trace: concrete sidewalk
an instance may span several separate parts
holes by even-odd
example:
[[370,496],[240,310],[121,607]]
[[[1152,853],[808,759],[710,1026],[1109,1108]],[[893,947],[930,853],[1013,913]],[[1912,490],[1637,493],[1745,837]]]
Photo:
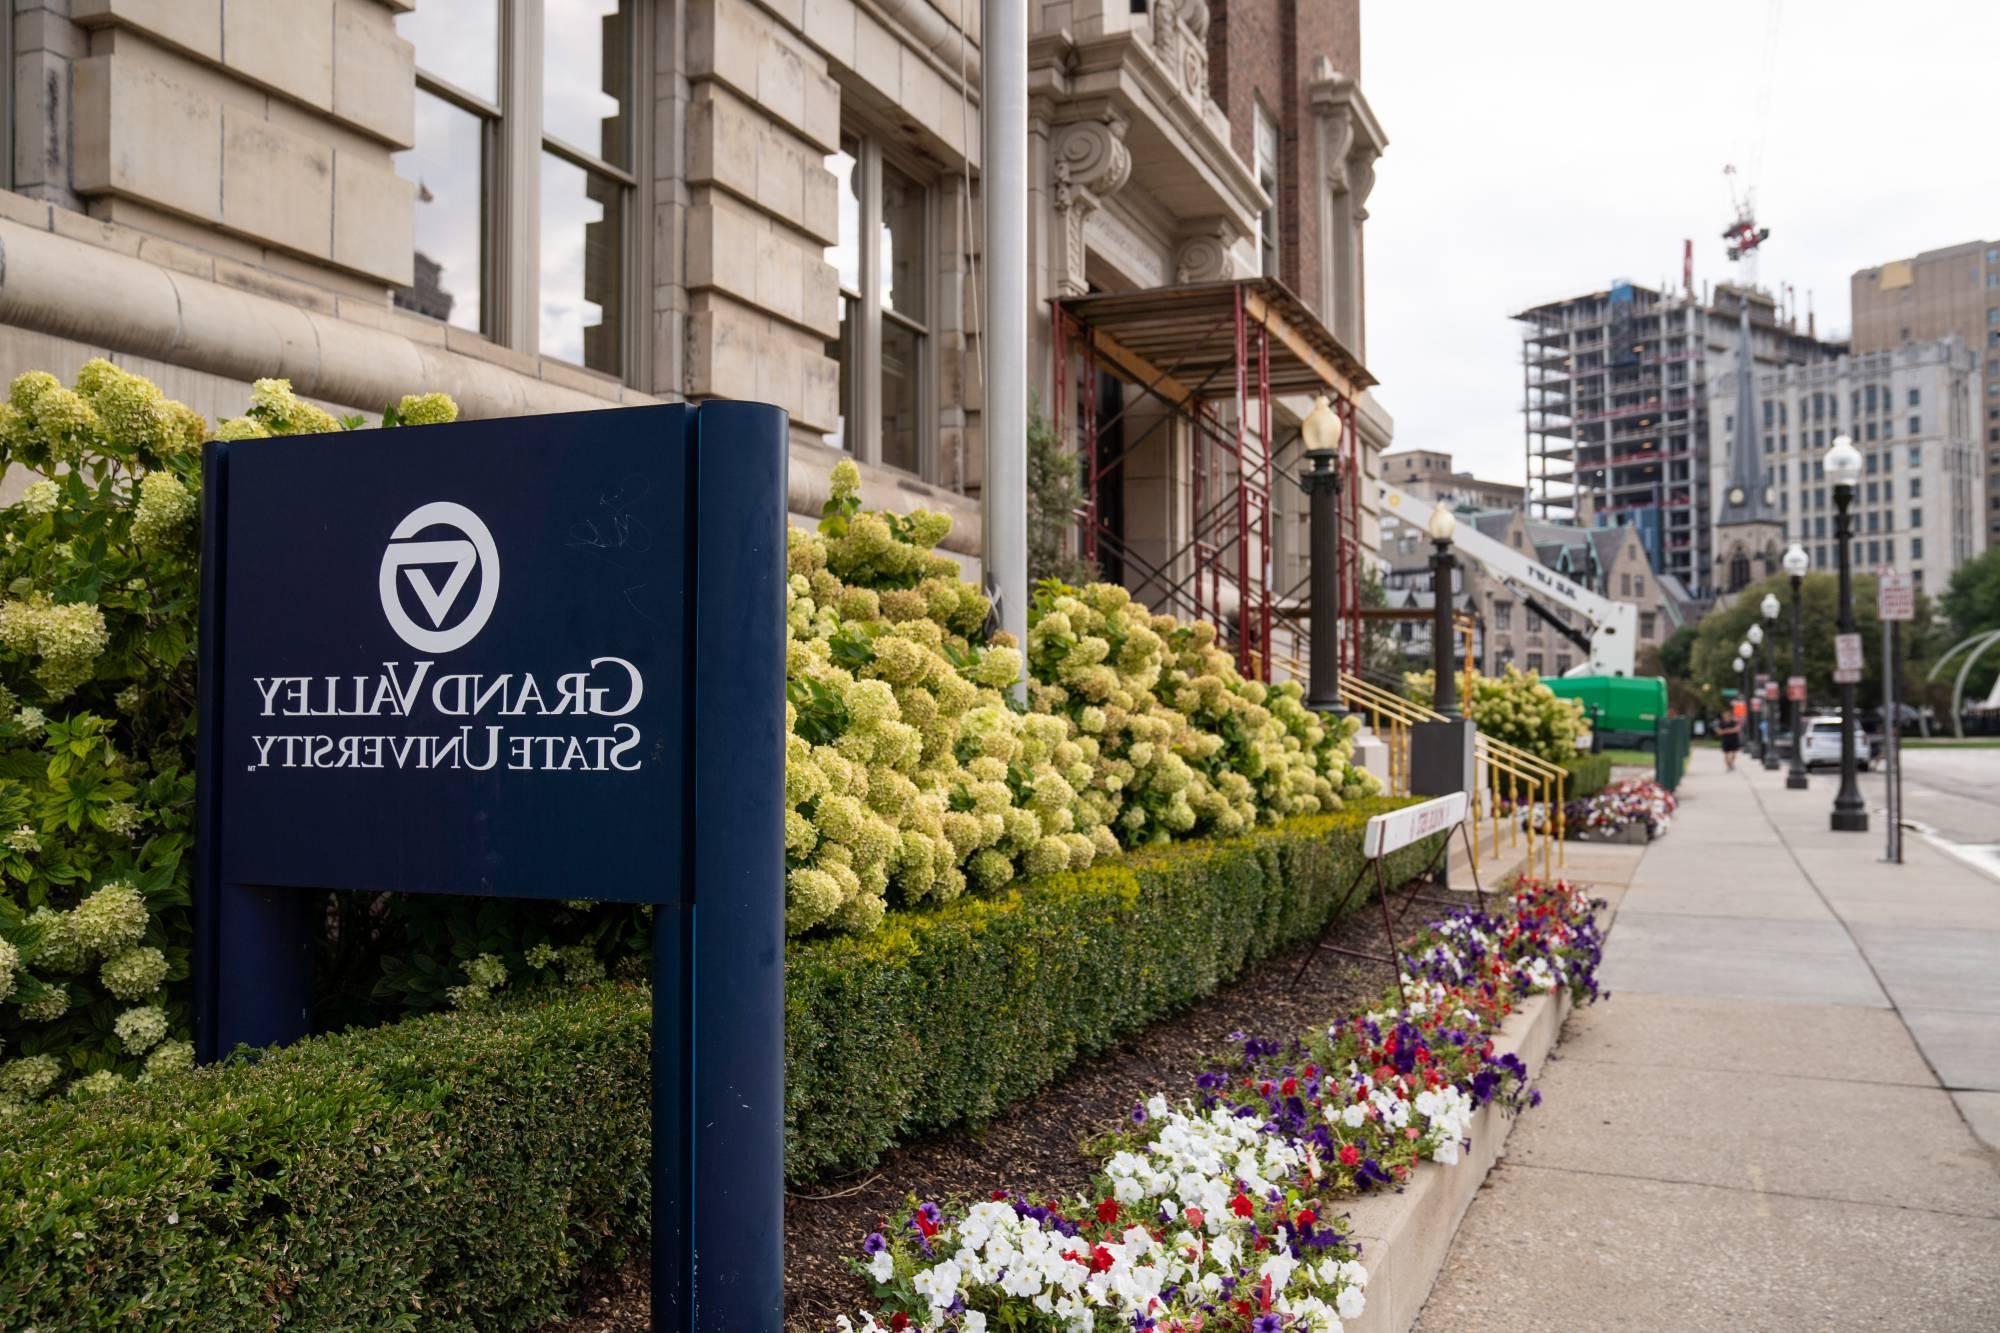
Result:
[[1546,1100],[1515,1129],[1504,1159],[1470,1208],[1417,1328],[1436,1333],[1489,1330],[2000,1330],[2000,1156],[1973,1132],[2000,1143],[2000,883],[1912,836],[1901,868],[1881,863],[1882,837],[1827,831],[1834,783],[1821,776],[1803,793],[1748,762],[1725,774],[1718,752],[1697,750],[1672,830],[1649,848],[1573,847],[1569,874],[1611,900],[1616,913],[1602,976],[1614,998],[1575,1014],[1541,1087]]

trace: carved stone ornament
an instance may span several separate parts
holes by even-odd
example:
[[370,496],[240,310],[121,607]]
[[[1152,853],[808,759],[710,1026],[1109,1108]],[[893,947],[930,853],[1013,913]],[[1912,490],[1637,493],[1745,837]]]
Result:
[[1090,213],[1128,181],[1131,171],[1131,155],[1121,139],[1128,123],[1108,109],[1091,118],[1057,125],[1051,133],[1052,193],[1061,226],[1063,254],[1059,283],[1062,295],[1079,295],[1086,292],[1084,224]]
[[1175,281],[1179,284],[1224,280],[1232,276],[1231,248],[1233,243],[1233,230],[1221,219],[1211,219],[1183,237],[1175,250]]

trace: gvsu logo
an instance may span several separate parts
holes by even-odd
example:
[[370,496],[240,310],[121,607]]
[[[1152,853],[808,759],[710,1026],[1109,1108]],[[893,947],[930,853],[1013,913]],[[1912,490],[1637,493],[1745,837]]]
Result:
[[[500,563],[491,534],[480,518],[465,506],[439,500],[417,507],[398,524],[383,555],[378,581],[382,608],[391,626],[403,641],[420,652],[444,654],[465,646],[481,631],[491,614],[499,591]],[[454,621],[452,611],[476,572],[479,585],[468,610]],[[430,626],[420,625],[405,604],[405,586]],[[453,537],[429,533],[432,529],[451,529]]]

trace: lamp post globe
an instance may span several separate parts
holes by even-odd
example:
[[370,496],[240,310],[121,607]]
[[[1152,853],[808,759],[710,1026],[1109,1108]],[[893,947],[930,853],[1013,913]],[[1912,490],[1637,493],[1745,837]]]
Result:
[[[1823,458],[1824,471],[1832,486],[1836,509],[1835,526],[1838,584],[1838,632],[1843,635],[1855,633],[1851,567],[1852,523],[1851,511],[1863,466],[1862,456],[1847,436],[1838,436]],[[1869,816],[1858,786],[1855,737],[1856,707],[1854,682],[1838,682],[1841,722],[1841,785],[1830,816],[1830,827],[1835,831],[1867,832]]]
[[1453,638],[1452,597],[1456,563],[1451,546],[1457,520],[1449,507],[1441,500],[1426,522],[1426,531],[1435,547],[1431,562],[1434,611],[1433,634],[1433,709],[1446,718],[1457,718],[1459,713],[1453,669]]
[[1338,455],[1345,427],[1325,395],[1320,395],[1300,425],[1307,465],[1299,483],[1308,494],[1309,586],[1309,647],[1307,707],[1340,718],[1346,711],[1340,701],[1340,500],[1342,481]]
[[[1810,566],[1810,558],[1801,543],[1793,543],[1782,558],[1783,567],[1790,579],[1791,599],[1790,637],[1791,645],[1790,678],[1803,681],[1801,592],[1803,579]],[[1802,735],[1804,706],[1802,699],[1792,698],[1788,681],[1787,710],[1793,744],[1786,784],[1788,789],[1803,790],[1809,786],[1807,771],[1804,766]]]

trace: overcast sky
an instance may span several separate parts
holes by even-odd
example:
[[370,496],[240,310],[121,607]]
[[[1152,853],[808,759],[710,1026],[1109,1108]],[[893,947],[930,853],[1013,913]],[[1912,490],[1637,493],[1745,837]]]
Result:
[[1516,0],[1363,0],[1362,85],[1390,140],[1367,207],[1368,364],[1383,382],[1377,393],[1395,419],[1395,446],[1444,449],[1482,476],[1518,482],[1523,472],[1519,327],[1506,317],[1529,306],[1601,289],[1620,276],[1648,286],[1679,282],[1684,238],[1695,241],[1695,285],[1731,278],[1719,233],[1732,217],[1725,163],[1753,185],[1759,222],[1772,230],[1758,274],[1762,286],[1793,285],[1802,315],[1809,290],[1822,336],[1849,329],[1848,278],[1856,269],[1971,240],[2000,238],[2000,0]]

